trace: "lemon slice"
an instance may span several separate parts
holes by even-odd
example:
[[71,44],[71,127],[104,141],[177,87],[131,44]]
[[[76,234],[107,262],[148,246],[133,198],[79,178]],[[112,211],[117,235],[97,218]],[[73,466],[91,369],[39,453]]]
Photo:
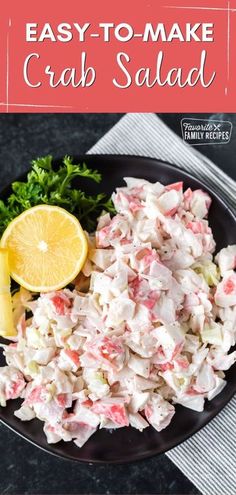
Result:
[[64,287],[76,277],[82,268],[86,259],[88,250],[88,245],[86,237],[78,219],[62,208],[56,206],[40,205],[27,210],[17,217],[9,224],[2,237],[1,242],[1,248],[8,248],[10,270],[12,278],[23,287],[34,292],[46,292],[60,289]]
[[17,335],[16,328],[14,327],[12,305],[11,295],[10,288],[10,276],[8,260],[8,250],[0,248],[0,336],[6,337],[11,337]]

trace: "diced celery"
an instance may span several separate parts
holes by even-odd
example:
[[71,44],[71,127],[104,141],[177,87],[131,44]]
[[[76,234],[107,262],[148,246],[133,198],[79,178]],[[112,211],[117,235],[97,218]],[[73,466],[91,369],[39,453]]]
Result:
[[197,264],[194,268],[195,272],[199,274],[202,274],[206,282],[209,286],[215,286],[218,284],[220,277],[219,269],[218,268],[213,262],[209,261],[201,264]]
[[201,335],[203,343],[205,343],[218,346],[222,345],[222,331],[220,325],[216,324],[212,325],[211,327],[207,325],[206,324],[201,332]]
[[33,360],[29,362],[25,371],[27,375],[28,374],[32,377],[36,376],[37,375],[39,371],[39,367],[37,363],[35,363],[37,362]]

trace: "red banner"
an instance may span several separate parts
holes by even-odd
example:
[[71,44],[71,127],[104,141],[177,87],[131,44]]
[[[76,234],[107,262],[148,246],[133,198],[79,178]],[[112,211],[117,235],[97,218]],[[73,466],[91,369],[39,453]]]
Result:
[[0,112],[7,112],[206,112],[236,112],[236,66],[235,61],[236,35],[236,0],[139,0],[99,1],[89,0],[85,2],[72,0],[65,2],[45,1],[37,2],[8,0],[3,6],[0,20],[1,32]]

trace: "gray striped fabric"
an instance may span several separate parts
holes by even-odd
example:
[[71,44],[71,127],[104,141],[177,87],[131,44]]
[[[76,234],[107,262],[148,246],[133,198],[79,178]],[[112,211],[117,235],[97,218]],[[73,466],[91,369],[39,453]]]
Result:
[[[147,156],[158,158],[174,163],[202,180],[222,197],[234,211],[236,211],[235,182],[223,172],[212,162],[196,150],[185,143],[154,114],[126,114],[88,153],[115,154],[131,154]],[[208,425],[184,443],[168,452],[167,455],[196,486],[204,495],[236,495],[236,398],[235,396],[219,415]]]

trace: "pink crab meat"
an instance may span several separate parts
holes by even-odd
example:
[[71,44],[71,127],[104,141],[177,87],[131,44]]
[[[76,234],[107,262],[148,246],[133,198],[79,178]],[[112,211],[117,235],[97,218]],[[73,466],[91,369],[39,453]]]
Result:
[[41,385],[34,387],[28,394],[26,391],[26,398],[24,402],[25,405],[33,405],[36,403],[44,403],[47,392],[46,388],[42,385]]
[[143,207],[139,200],[138,200],[134,198],[133,197],[133,201],[132,199],[129,204],[129,208],[132,213],[136,213],[138,211],[143,208]]
[[184,345],[184,341],[181,342],[175,345],[175,347],[173,351],[172,358],[173,359],[174,359],[176,355],[182,351]]
[[175,362],[179,367],[180,368],[184,370],[188,369],[189,365],[189,362],[187,358],[185,357],[187,356],[185,356],[180,355],[175,358]]
[[223,277],[226,273],[226,272],[230,270],[234,270],[236,267],[236,244],[234,245],[229,245],[228,247],[221,249],[221,251],[217,254],[216,258],[215,258],[219,266],[220,272]]
[[174,366],[175,365],[170,362],[166,362],[168,363],[160,364],[158,366],[162,372],[164,372],[168,370],[173,370]]
[[144,255],[143,259],[142,259],[146,267],[150,266],[153,261],[158,261],[159,259],[159,257],[156,251],[154,250],[150,250],[150,252],[148,252]]
[[192,213],[197,217],[201,219],[206,217],[212,201],[209,195],[205,192],[199,189],[193,192],[190,201],[190,208]]
[[75,429],[72,436],[75,437],[74,443],[79,447],[81,448],[94,433],[95,433],[96,429],[86,424],[78,423],[78,427],[76,431]]
[[153,413],[153,407],[149,404],[148,403],[145,407],[145,415],[147,419],[151,417]]
[[116,239],[121,241],[122,239],[126,239],[128,234],[129,229],[128,224],[125,219],[121,215],[117,214],[110,222],[110,223],[100,230],[99,229],[96,233],[96,237],[97,247],[102,248],[108,247],[111,245],[111,241],[115,240]]
[[104,337],[102,340],[101,344],[99,347],[100,352],[103,358],[107,359],[111,359],[117,355],[122,354],[123,354],[123,347],[120,340],[113,340],[108,337]]
[[69,298],[65,297],[65,295],[59,292],[57,293],[55,293],[51,299],[51,301],[54,307],[55,311],[58,315],[66,315],[70,312],[68,311],[71,305],[70,300]]
[[97,247],[100,248],[105,248],[110,246],[109,237],[109,233],[110,229],[109,226],[106,226],[100,230],[96,232],[96,239]]
[[78,352],[74,350],[68,349],[64,349],[63,352],[73,363],[74,364],[78,367],[80,366],[80,356]]
[[117,404],[107,403],[100,401],[98,401],[93,404],[92,408],[92,411],[98,414],[104,415],[107,419],[109,419],[119,426],[127,426],[129,425],[129,421],[127,413],[125,407],[123,403]]
[[23,376],[19,371],[17,374],[17,377],[6,384],[5,394],[6,396],[6,400],[18,398],[25,387],[26,383]]
[[135,193],[135,191],[132,191],[133,194],[126,194],[122,192],[118,194],[121,196],[119,197],[126,200],[127,208],[128,209],[133,213],[135,213],[141,209],[143,208],[143,206],[140,201],[140,200]]
[[120,243],[122,246],[125,245],[131,244],[131,241],[127,239],[122,239],[120,242]]
[[206,224],[199,220],[200,221],[192,221],[187,223],[186,228],[192,230],[193,233],[196,234],[202,234],[211,233],[211,229]]
[[141,248],[136,254],[136,259],[139,261],[143,260],[148,261],[150,258],[151,257],[155,258],[155,254],[153,250],[148,248]]
[[215,295],[215,301],[218,306],[225,307],[232,306],[236,304],[236,274],[232,272],[232,274],[223,278],[222,282],[219,283],[216,290]]
[[171,189],[160,196],[157,200],[158,207],[159,207],[161,212],[166,216],[172,216],[175,214],[180,203],[180,196],[176,189]]
[[91,399],[86,399],[83,401],[81,401],[81,405],[82,405],[89,408],[90,407],[94,404],[93,403]]
[[61,393],[62,394],[58,394],[55,398],[56,403],[61,407],[66,408],[67,408],[71,406],[71,402],[69,394]]
[[127,196],[123,191],[118,191],[114,199],[114,203],[116,206],[117,211],[122,211],[123,209],[127,209],[129,204]]
[[145,407],[144,411],[147,419],[152,426],[159,432],[170,424],[172,418],[175,412],[174,406],[165,400],[157,394],[152,395],[156,397],[150,401]]
[[176,307],[175,303],[172,298],[166,296],[165,299],[162,295],[159,300],[153,309],[152,316],[151,314],[152,320],[152,321],[156,321],[160,322],[164,324],[171,324],[175,322],[177,313],[176,311]]
[[193,191],[189,188],[183,193],[183,197],[184,207],[186,210],[189,210],[190,206],[190,202],[192,197]]
[[173,190],[178,191],[178,192],[183,190],[183,182],[181,181],[179,182],[173,183],[166,186],[165,185],[165,190],[168,191]]
[[229,279],[224,283],[224,290],[225,294],[230,295],[228,294],[232,294],[232,293],[235,289],[235,285],[232,279],[233,278]]
[[197,294],[191,293],[187,294],[186,293],[184,300],[184,310],[185,310],[189,313],[191,313],[194,307],[198,306],[200,304],[200,300]]
[[129,283],[129,289],[130,297],[137,303],[139,303],[145,305],[150,311],[154,307],[160,296],[160,292],[153,290],[150,289],[148,282],[144,279],[141,279],[138,275],[136,278]]
[[120,338],[116,337],[109,337],[105,336],[95,340],[87,345],[87,353],[84,355],[91,355],[92,359],[99,360],[103,363],[109,364],[110,366],[114,366],[118,365],[120,359],[122,359],[124,354],[124,347]]
[[160,296],[160,294],[156,291],[150,291],[148,298],[141,303],[147,307],[147,309],[152,310],[156,304]]
[[193,396],[203,395],[201,394],[204,392],[200,392],[195,389],[194,386],[191,385],[186,391],[186,395]]
[[172,361],[176,355],[180,353],[184,345],[184,337],[180,327],[172,324],[167,324],[159,327],[154,330],[153,333],[166,358],[167,361]]
[[166,365],[167,367],[167,369],[169,369],[169,365],[170,363],[164,352],[162,345],[159,345],[157,349],[156,348],[156,353],[154,353],[153,358],[153,363],[159,366]]
[[133,268],[140,273],[144,273],[151,265],[153,261],[159,261],[159,256],[156,250],[155,249],[145,248],[141,248],[135,253],[134,266],[131,267]]
[[140,197],[141,196],[144,189],[144,186],[142,185],[134,187],[131,188],[131,190],[132,194],[138,197]]

